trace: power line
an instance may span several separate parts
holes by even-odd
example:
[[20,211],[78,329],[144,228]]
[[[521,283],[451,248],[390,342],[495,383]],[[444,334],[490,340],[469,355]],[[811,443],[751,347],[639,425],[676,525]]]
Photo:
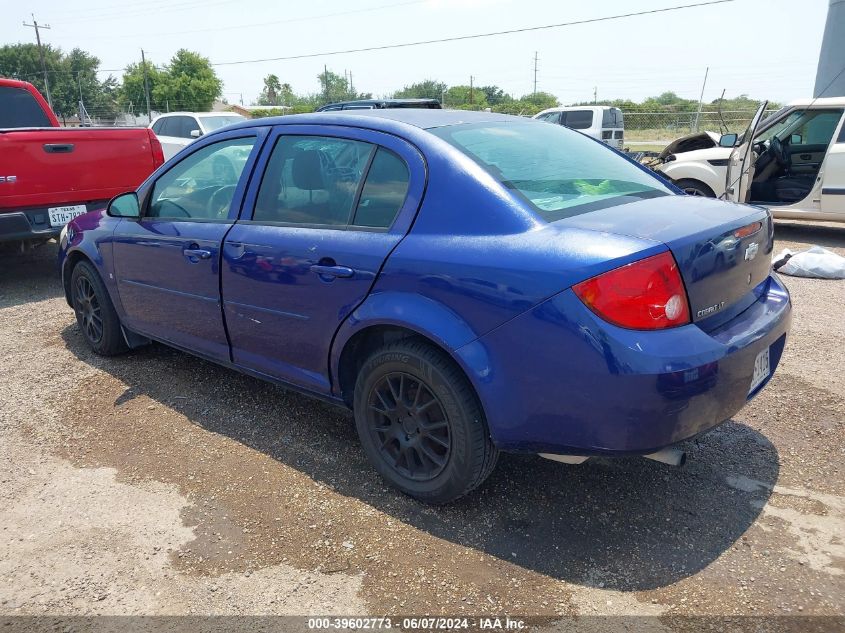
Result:
[[[257,28],[337,17],[374,12],[393,8],[426,3],[429,0],[410,0],[401,2],[365,8],[300,17],[246,24],[234,25],[160,33],[156,33],[157,37],[211,32],[228,31],[247,28]],[[116,34],[112,36],[96,39],[103,40],[124,39],[131,36],[139,36],[138,31],[132,33]]]
[[558,28],[623,19],[625,18],[656,14],[687,9],[733,2],[737,0],[711,0],[694,4],[674,6],[663,8],[568,22],[484,33],[402,43],[391,44],[351,49],[268,58],[211,63],[215,66],[223,66],[275,61],[284,61],[318,57],[345,54],[375,51],[468,40]]

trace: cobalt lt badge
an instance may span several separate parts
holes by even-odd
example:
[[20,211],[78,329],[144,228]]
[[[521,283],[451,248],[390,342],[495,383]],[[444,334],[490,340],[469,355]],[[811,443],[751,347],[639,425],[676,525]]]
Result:
[[757,253],[759,247],[757,242],[753,242],[746,248],[744,256],[745,261],[750,261],[754,259]]

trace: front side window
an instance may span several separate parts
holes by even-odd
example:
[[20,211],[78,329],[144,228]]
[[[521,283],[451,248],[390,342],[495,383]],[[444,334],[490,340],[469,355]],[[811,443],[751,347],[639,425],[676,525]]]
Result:
[[366,142],[329,137],[308,136],[281,136],[273,149],[259,189],[253,216],[254,221],[344,227],[350,222],[355,201],[365,170],[376,147]]
[[182,160],[158,179],[155,183],[146,217],[165,218],[176,220],[205,220],[226,219],[242,172],[256,141],[255,136],[221,141],[204,147]]
[[578,130],[583,129],[588,129],[592,126],[593,118],[593,111],[589,110],[575,110],[571,111],[566,111],[561,113],[561,124],[567,127]]
[[782,141],[790,141],[791,137],[797,135],[800,139],[800,145],[828,145],[842,116],[842,109],[834,110],[795,110],[757,136],[755,140],[765,142],[776,136]]
[[527,121],[521,122],[465,124],[436,128],[429,131],[453,145],[483,167],[505,187],[527,202],[540,217],[551,222],[600,209],[642,199],[672,195],[671,191],[658,179],[612,151],[607,146],[558,126],[552,128]]

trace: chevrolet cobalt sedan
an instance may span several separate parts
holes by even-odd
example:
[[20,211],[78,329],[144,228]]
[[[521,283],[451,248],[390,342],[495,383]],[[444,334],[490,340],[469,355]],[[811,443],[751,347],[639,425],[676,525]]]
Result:
[[[394,487],[427,503],[446,503],[474,490],[491,473],[500,451],[532,452],[566,463],[594,456],[645,455],[668,462],[673,445],[710,429],[731,417],[764,387],[781,359],[791,316],[790,296],[770,267],[774,225],[767,210],[685,195],[603,144],[562,126],[489,113],[407,109],[301,115],[251,121],[205,135],[133,191],[113,199],[106,210],[77,217],[62,234],[60,260],[65,293],[87,342],[97,354],[113,355],[155,340],[245,373],[351,408],[362,446],[374,468]],[[736,256],[715,260],[707,250],[728,240]]]

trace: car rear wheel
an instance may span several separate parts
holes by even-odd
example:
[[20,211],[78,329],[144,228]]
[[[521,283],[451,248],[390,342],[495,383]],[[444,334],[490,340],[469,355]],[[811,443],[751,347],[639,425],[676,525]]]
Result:
[[119,319],[105,287],[99,275],[91,264],[86,261],[80,261],[73,269],[71,276],[71,284],[72,302],[79,327],[85,340],[95,353],[105,356],[112,356],[128,350],[121,331]]
[[716,198],[715,194],[711,188],[705,184],[699,181],[691,179],[682,179],[675,182],[675,185],[689,195]]
[[374,352],[363,365],[356,382],[353,405],[358,433],[369,460],[386,481],[399,490],[422,501],[435,504],[447,503],[468,493],[480,485],[492,471],[499,453],[490,439],[483,412],[471,385],[463,373],[445,353],[424,341],[416,339],[406,339],[388,345]]

